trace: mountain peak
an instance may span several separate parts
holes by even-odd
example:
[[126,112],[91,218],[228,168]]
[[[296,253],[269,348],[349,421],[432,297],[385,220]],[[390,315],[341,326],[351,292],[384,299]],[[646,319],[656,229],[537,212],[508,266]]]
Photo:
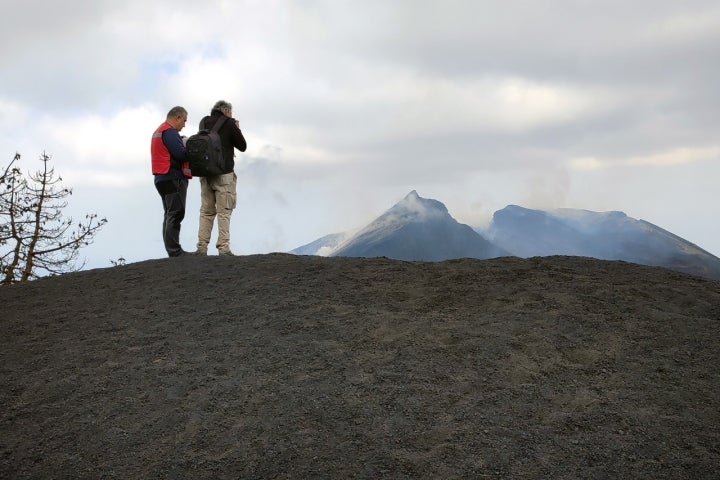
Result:
[[400,201],[332,252],[331,256],[375,257],[380,256],[404,260],[439,261],[454,258],[489,258],[508,254],[504,250],[496,247],[467,225],[458,223],[449,213],[444,204],[437,200],[421,198],[414,189]]
[[416,190],[412,190],[399,202],[386,212],[386,215],[399,215],[405,218],[413,217],[438,216],[450,215],[445,205],[438,200],[424,198],[419,196]]

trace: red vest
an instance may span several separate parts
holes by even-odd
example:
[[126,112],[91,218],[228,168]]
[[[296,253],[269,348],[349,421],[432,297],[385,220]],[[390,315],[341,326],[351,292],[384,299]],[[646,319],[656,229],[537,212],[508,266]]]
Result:
[[[151,158],[152,172],[154,175],[161,174],[166,174],[170,171],[171,165],[171,157],[170,153],[162,139],[162,133],[173,127],[165,121],[164,123],[160,125],[152,135],[151,146]],[[184,162],[182,166],[182,170],[185,177],[192,178],[188,162]]]

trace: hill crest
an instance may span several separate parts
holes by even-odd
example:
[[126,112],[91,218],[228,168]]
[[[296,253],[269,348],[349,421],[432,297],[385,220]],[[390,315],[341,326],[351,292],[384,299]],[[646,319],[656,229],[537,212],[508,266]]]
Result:
[[719,381],[716,367],[720,359],[720,284],[664,269],[575,257],[472,259],[426,262],[272,254],[241,257],[180,257],[81,272],[0,288],[2,336],[0,478],[88,477],[93,478],[270,478],[325,476],[332,478],[466,478],[485,476],[508,478],[700,478],[720,463]]

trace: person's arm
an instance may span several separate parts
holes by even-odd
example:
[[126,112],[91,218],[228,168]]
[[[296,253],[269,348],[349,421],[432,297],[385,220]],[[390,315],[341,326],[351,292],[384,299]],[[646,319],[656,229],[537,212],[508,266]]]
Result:
[[181,137],[178,131],[172,128],[164,131],[162,135],[163,142],[168,149],[173,159],[183,161],[186,156],[186,151]]
[[233,118],[229,118],[229,122],[231,125],[231,136],[233,147],[237,148],[240,152],[245,152],[247,147],[246,141],[239,127],[238,121]]

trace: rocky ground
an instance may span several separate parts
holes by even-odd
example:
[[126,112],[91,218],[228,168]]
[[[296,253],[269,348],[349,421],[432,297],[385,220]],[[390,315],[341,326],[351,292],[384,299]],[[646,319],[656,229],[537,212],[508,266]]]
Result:
[[293,478],[432,478],[677,479],[718,478],[720,465],[720,283],[657,268],[574,257],[516,258],[419,263],[377,259],[325,258],[274,254],[253,256],[162,259],[44,279],[0,289],[0,380],[0,478],[242,479]]

